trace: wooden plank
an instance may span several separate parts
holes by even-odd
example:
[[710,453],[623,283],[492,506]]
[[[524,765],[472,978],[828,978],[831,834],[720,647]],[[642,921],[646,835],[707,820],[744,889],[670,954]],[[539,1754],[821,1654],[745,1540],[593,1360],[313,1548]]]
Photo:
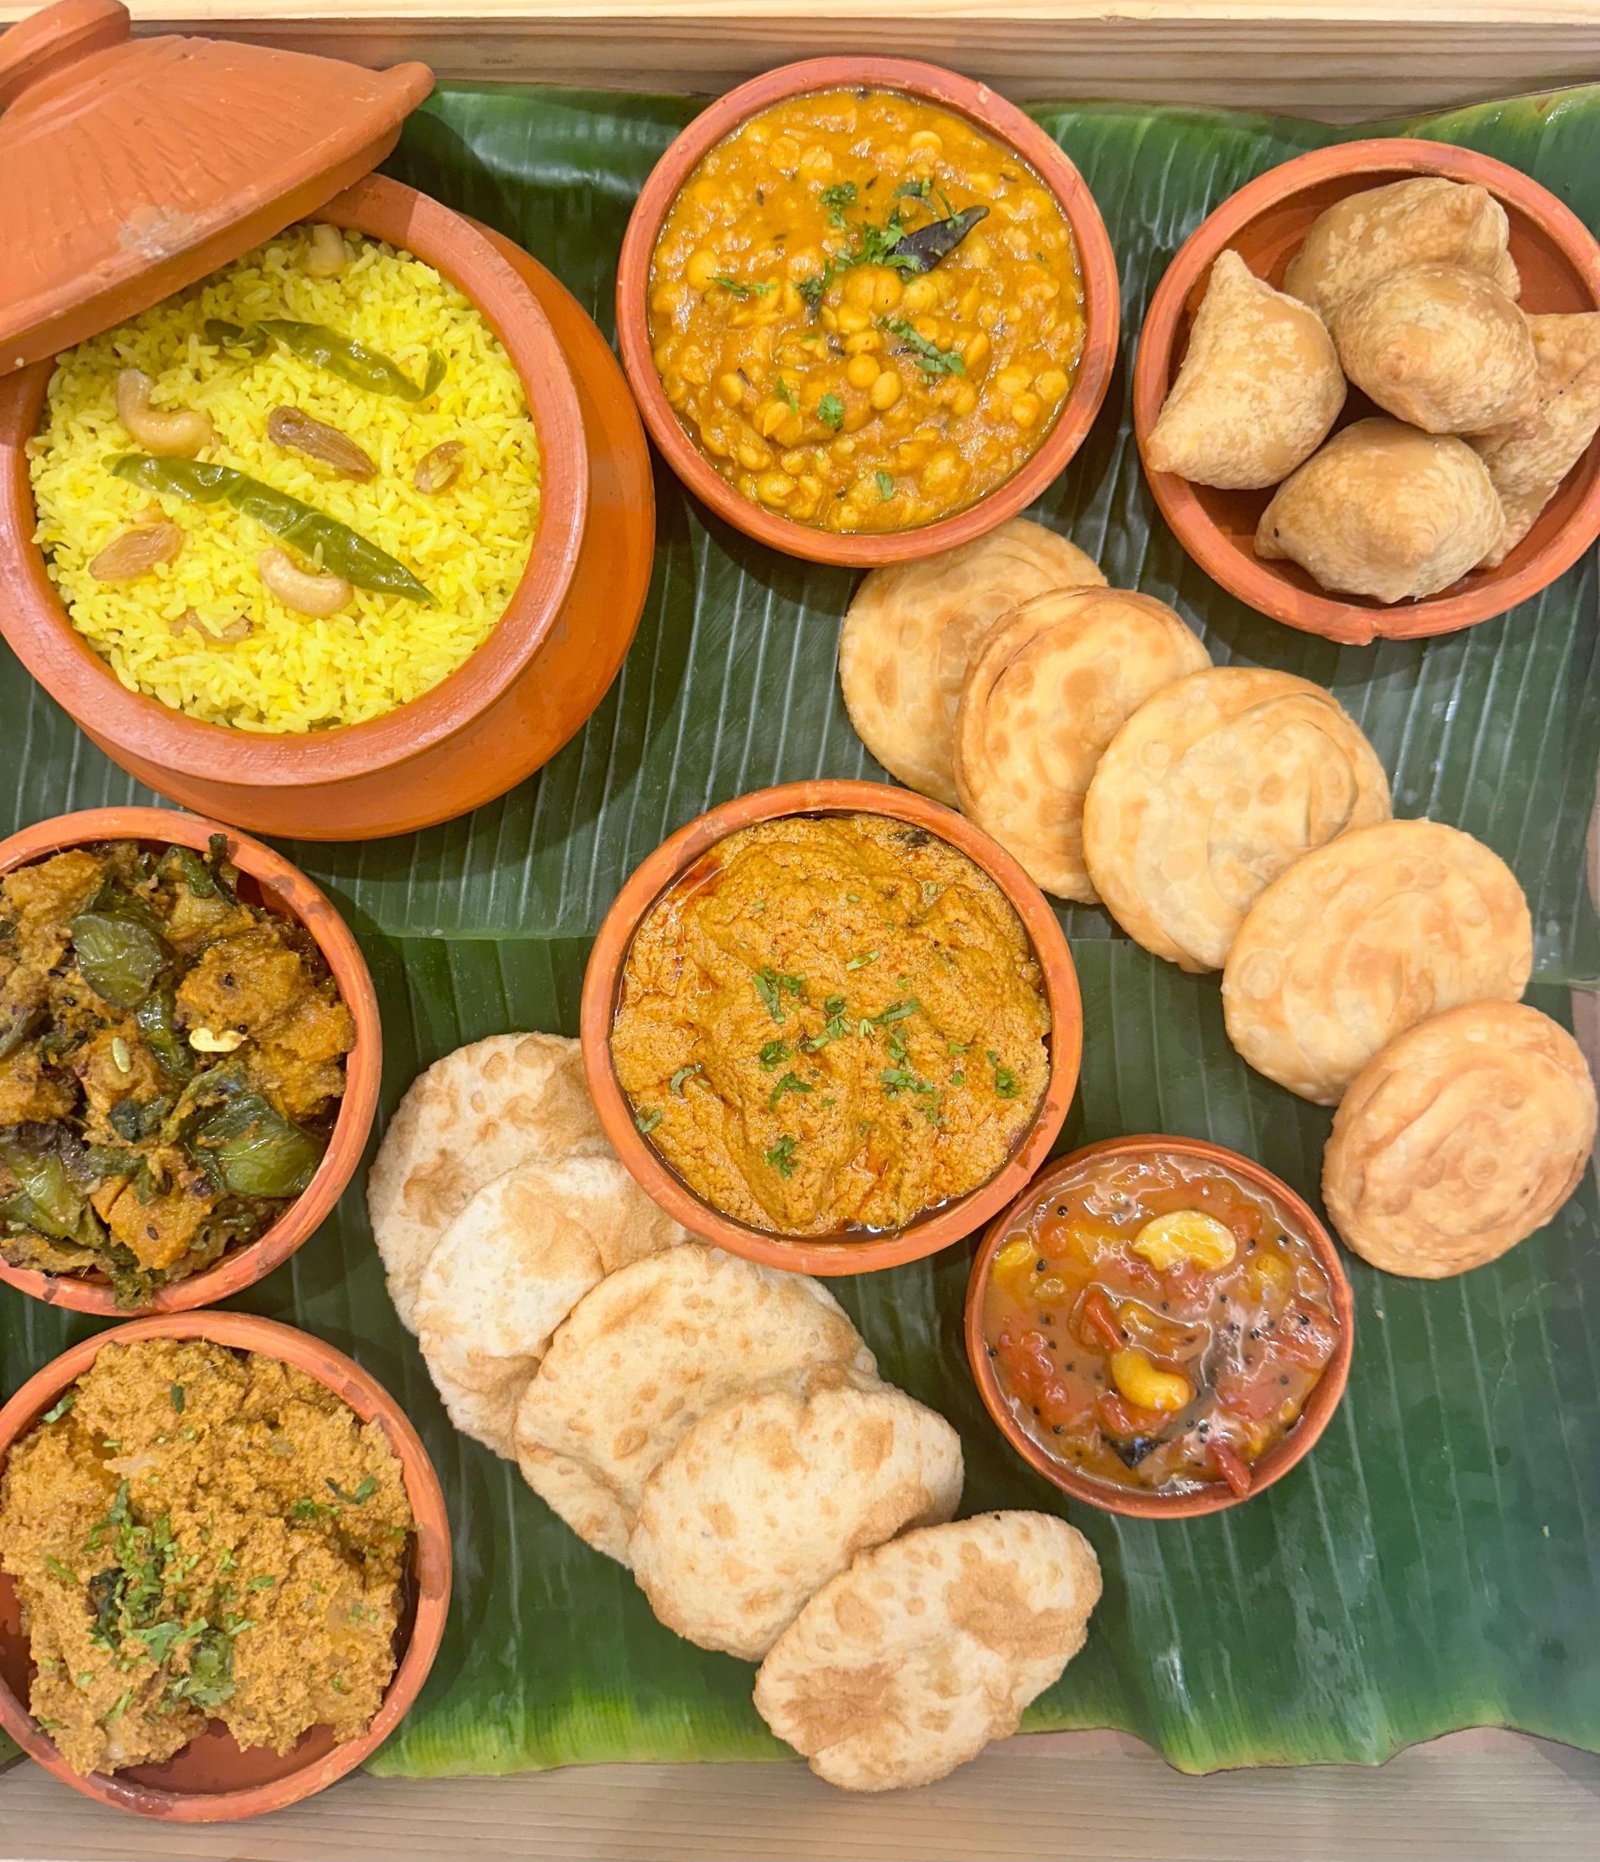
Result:
[[[199,30],[380,65],[421,56],[444,78],[516,80],[713,94],[762,69],[793,58],[870,45],[906,50],[960,68],[1021,99],[1083,98],[1239,106],[1351,120],[1600,78],[1600,4],[1575,0],[1264,0],[883,0],[866,13],[848,0],[640,0],[608,7],[602,0],[168,0],[132,0],[141,31]],[[32,10],[18,0],[0,0],[0,23]]]
[[608,1862],[722,1862],[722,1858],[837,1858],[839,1862],[991,1858],[1163,1858],[1163,1862],[1294,1862],[1301,1858],[1385,1857],[1385,1862],[1458,1862],[1461,1856],[1540,1862],[1593,1853],[1600,1758],[1507,1733],[1455,1735],[1403,1755],[1381,1769],[1311,1768],[1183,1778],[1134,1741],[1103,1733],[1008,1741],[935,1787],[869,1799],[838,1794],[795,1765],[593,1767],[511,1779],[411,1782],[355,1777],[309,1805],[245,1825],[209,1831],[144,1825],[81,1799],[30,1766],[0,1778],[0,1862],[118,1862],[122,1859],[300,1862],[309,1855],[349,1862],[458,1862],[542,1862],[543,1858],[606,1858]]

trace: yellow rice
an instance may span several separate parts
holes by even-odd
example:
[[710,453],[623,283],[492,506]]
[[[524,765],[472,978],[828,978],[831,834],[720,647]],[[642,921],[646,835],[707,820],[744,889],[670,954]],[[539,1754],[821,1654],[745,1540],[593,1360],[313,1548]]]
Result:
[[[75,626],[126,685],[197,717],[258,732],[299,733],[374,718],[425,693],[459,666],[490,634],[523,572],[540,510],[540,456],[522,385],[500,342],[466,297],[418,258],[347,233],[348,264],[336,278],[315,279],[301,268],[308,233],[295,228],[199,285],[63,355],[52,379],[43,429],[29,446],[40,543]],[[110,460],[139,450],[115,415],[115,376],[128,366],[148,373],[157,409],[203,408],[218,437],[199,457],[241,469],[348,525],[406,565],[435,595],[432,607],[364,590],[332,618],[312,618],[285,609],[261,584],[257,558],[277,540],[229,504],[196,505],[171,495],[155,500],[186,537],[178,560],[129,583],[98,583],[87,566],[112,539],[150,519],[152,493],[111,475]],[[449,363],[442,385],[421,406],[356,389],[274,344],[258,359],[218,351],[202,335],[208,317],[244,324],[269,316],[324,324],[385,354],[420,384],[432,349]],[[294,406],[356,439],[379,467],[371,482],[353,482],[265,437],[269,413],[277,405]],[[464,469],[447,492],[431,496],[413,488],[413,469],[443,441],[465,443]],[[245,616],[253,631],[237,644],[208,645],[190,629],[171,629],[190,608],[214,633]]]

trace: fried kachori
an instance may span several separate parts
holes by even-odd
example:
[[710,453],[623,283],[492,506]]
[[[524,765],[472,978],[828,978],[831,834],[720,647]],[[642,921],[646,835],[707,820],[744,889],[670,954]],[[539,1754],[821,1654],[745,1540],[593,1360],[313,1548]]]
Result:
[[1236,251],[1219,253],[1194,320],[1182,365],[1145,445],[1146,462],[1153,471],[1175,473],[1192,482],[1229,490],[1275,486],[1315,451],[1329,432],[1345,401],[1346,384],[1332,338],[1315,310],[1258,279]]
[[954,760],[956,786],[964,812],[1005,847],[1044,890],[1063,898],[1094,902],[1095,893],[1083,860],[1082,821],[1084,798],[1101,752],[1135,708],[1163,686],[1210,663],[1205,647],[1175,611],[1155,598],[1122,589],[1052,591],[1017,606],[991,633],[976,657],[964,687],[956,722]]
[[1146,949],[1193,972],[1222,968],[1244,914],[1266,885],[1301,856],[1347,830],[1389,819],[1387,775],[1361,730],[1328,692],[1308,681],[1269,669],[1226,667],[1201,670],[1162,688],[1134,712],[1104,751],[1089,787],[1083,821],[1084,854],[1092,884],[1118,924]]
[[1596,1092],[1586,1061],[1573,1037],[1551,1019],[1524,1004],[1483,1000],[1451,1009],[1408,1029],[1379,1051],[1355,1079],[1338,1109],[1324,1159],[1323,1192],[1330,1215],[1343,1240],[1372,1265],[1391,1273],[1431,1279],[1462,1273],[1495,1259],[1550,1221],[1576,1188],[1588,1166],[1596,1131]]
[[389,1291],[402,1322],[414,1330],[414,1307],[424,1268],[444,1231],[481,1185],[515,1166],[536,1158],[607,1154],[608,1149],[586,1085],[578,1041],[541,1033],[510,1033],[469,1044],[442,1057],[414,1080],[390,1121],[368,1177],[368,1208],[375,1239],[386,1269]]
[[628,1550],[634,1573],[659,1621],[699,1645],[758,1662],[810,1598],[857,1555],[908,1528],[948,1521],[959,1502],[964,1472],[960,1438],[945,1420],[900,1391],[835,1364],[738,1396],[699,1418],[646,1481]]
[[515,1417],[524,1391],[555,1330],[580,1299],[610,1272],[688,1239],[687,1232],[646,1196],[619,1162],[609,1155],[575,1155],[520,1165],[479,1189],[444,1232],[421,1275],[413,1316],[424,1359],[454,1425],[507,1458],[515,1459]]
[[760,1266],[691,1241],[611,1273],[581,1299],[557,1331],[527,1387],[516,1420],[517,1457],[525,1480],[588,1544],[625,1564],[645,1481],[698,1418],[736,1394],[808,1368],[834,1363],[873,1376],[876,1362],[840,1306],[817,1280]]
[[1332,316],[1332,329],[1341,365],[1351,381],[1393,417],[1434,434],[1476,434],[1524,417],[1534,405],[1538,369],[1529,323],[1512,298],[1485,274],[1462,265],[1423,264],[1388,274],[1346,299]]
[[1024,1708],[1056,1680],[1084,1642],[1088,1619],[1102,1591],[1099,1564],[1086,1538],[1063,1520],[1034,1512],[1002,1512],[912,1531],[856,1559],[817,1593],[775,1643],[756,1676],[754,1704],[774,1733],[801,1752],[817,1775],[844,1790],[879,1791],[934,1782],[1017,1728]]
[[953,806],[958,798],[951,768],[951,736],[963,681],[978,649],[999,617],[1020,602],[1054,589],[1104,585],[1105,577],[1091,559],[1065,539],[1031,520],[1014,519],[984,537],[925,559],[876,569],[867,575],[849,607],[839,637],[839,676],[845,704],[855,731],[875,758],[899,781],[937,801]]
[[1306,1099],[1333,1105],[1368,1061],[1395,1036],[1433,1014],[1478,999],[1517,1001],[1528,982],[1532,961],[1531,923],[1526,900],[1513,874],[1495,852],[1453,827],[1427,820],[1405,820],[1352,830],[1304,856],[1266,888],[1244,916],[1224,967],[1223,998],[1228,1036],[1249,1065]]
[[1528,322],[1537,361],[1537,385],[1534,406],[1520,419],[1476,436],[1471,443],[1485,464],[1505,513],[1505,528],[1498,546],[1486,560],[1493,567],[1524,538],[1600,428],[1600,312],[1530,316]]
[[1415,265],[1436,262],[1466,266],[1494,280],[1513,299],[1520,293],[1517,271],[1509,253],[1509,221],[1503,207],[1483,187],[1436,176],[1420,176],[1351,194],[1327,208],[1312,225],[1285,274],[1284,289],[1328,318],[1350,297],[1384,276]]
[[1490,558],[1499,545],[1505,524],[1500,501],[1483,461],[1462,438],[1426,434],[1392,419],[1370,418],[1356,422],[1335,435],[1279,488],[1260,519],[1253,547],[1260,558],[1296,561],[1325,589],[1391,603],[1435,595]]

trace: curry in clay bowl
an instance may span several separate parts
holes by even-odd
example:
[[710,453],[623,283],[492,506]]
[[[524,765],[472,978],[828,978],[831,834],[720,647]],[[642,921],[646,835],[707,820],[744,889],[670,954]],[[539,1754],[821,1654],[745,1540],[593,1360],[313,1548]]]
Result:
[[1030,1467],[1069,1496],[1115,1514],[1154,1519],[1195,1517],[1243,1503],[1282,1479],[1315,1445],[1345,1392],[1353,1343],[1353,1300],[1337,1249],[1306,1201],[1256,1162],[1204,1140],[1152,1135],[1104,1140],[1054,1162],[992,1223],[974,1260],[965,1309],[966,1349],[980,1396],[1004,1437]]
[[154,808],[105,808],[43,821],[0,842],[0,934],[8,961],[0,1033],[0,1280],[43,1302],[102,1316],[182,1312],[232,1297],[277,1269],[319,1228],[354,1175],[373,1122],[381,1071],[381,1028],[373,983],[355,938],[323,892],[273,850],[214,822]]
[[27,669],[114,761],[177,802],[260,831],[319,839],[373,839],[445,820],[502,793],[546,761],[592,712],[626,652],[646,593],[654,529],[647,449],[619,367],[590,321],[553,277],[500,236],[396,181],[369,176],[241,260],[99,337],[0,382],[0,628]]
[[906,791],[857,781],[810,781],[759,791],[717,807],[670,837],[627,881],[603,923],[585,976],[581,1016],[582,1057],[602,1126],[623,1163],[649,1195],[687,1229],[731,1252],[770,1266],[827,1276],[876,1270],[925,1257],[969,1234],[1013,1198],[1048,1152],[1076,1090],[1083,1017],[1074,965],[1054,912],[1014,859],[960,815]]
[[[1488,620],[1533,597],[1574,564],[1600,535],[1600,441],[1589,442],[1526,531],[1497,563],[1493,556],[1434,593],[1391,601],[1325,590],[1297,560],[1262,558],[1255,547],[1258,526],[1278,487],[1221,490],[1150,466],[1150,438],[1187,354],[1193,325],[1220,254],[1236,252],[1255,279],[1286,291],[1286,275],[1318,217],[1356,194],[1427,176],[1480,187],[1504,213],[1509,258],[1517,276],[1516,306],[1531,318],[1600,310],[1600,245],[1571,211],[1530,177],[1477,151],[1422,140],[1397,138],[1352,142],[1306,153],[1252,180],[1207,217],[1178,251],[1152,298],[1139,341],[1133,384],[1134,422],[1148,481],[1167,523],[1192,558],[1218,583],[1254,609],[1288,626],[1350,644],[1445,634]],[[1333,429],[1335,440],[1355,423],[1386,413],[1351,382]],[[1456,448],[1451,426],[1430,429]],[[1459,429],[1470,445],[1476,429]]]
[[928,556],[984,535],[1038,498],[1083,444],[1104,398],[1117,351],[1119,299],[1115,260],[1099,211],[1075,165],[1032,119],[984,86],[932,65],[888,56],[806,60],[759,76],[715,101],[677,137],[652,172],[629,220],[617,277],[619,351],[651,435],[680,480],[721,518],[757,541],[806,560],[868,566]]
[[317,1338],[274,1321],[230,1312],[143,1318],[85,1340],[43,1368],[0,1409],[0,1727],[55,1778],[108,1807],[172,1823],[230,1822],[281,1809],[319,1792],[370,1758],[411,1707],[439,1651],[451,1592],[451,1541],[443,1494],[423,1445],[398,1404],[364,1369]]

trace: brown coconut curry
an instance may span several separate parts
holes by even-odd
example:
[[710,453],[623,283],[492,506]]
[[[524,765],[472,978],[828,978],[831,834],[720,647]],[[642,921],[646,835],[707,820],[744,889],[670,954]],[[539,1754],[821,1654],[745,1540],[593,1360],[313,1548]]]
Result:
[[30,1710],[75,1772],[107,1772],[168,1759],[217,1719],[241,1745],[287,1753],[312,1726],[328,1725],[341,1742],[361,1734],[376,1715],[394,1670],[403,1565],[413,1524],[397,1460],[383,1435],[306,1374],[269,1356],[233,1352],[205,1341],[156,1339],[108,1347],[9,1457],[0,1491],[0,1566],[15,1580],[35,1668]]
[[12,1264],[57,1273],[102,1272],[126,1306],[194,1273],[263,1232],[306,1187],[320,1162],[342,1092],[354,1023],[315,944],[298,925],[243,898],[222,835],[205,857],[178,845],[156,852],[128,842],[66,851],[0,878],[0,1253]]
[[765,821],[732,836],[706,854],[651,908],[630,945],[612,1036],[613,1061],[640,1130],[696,1194],[727,1215],[764,1230],[794,1236],[895,1229],[983,1184],[1003,1165],[1031,1122],[1049,1076],[1049,1014],[1039,966],[1022,923],[997,885],[961,852],[915,825],[859,813]]

